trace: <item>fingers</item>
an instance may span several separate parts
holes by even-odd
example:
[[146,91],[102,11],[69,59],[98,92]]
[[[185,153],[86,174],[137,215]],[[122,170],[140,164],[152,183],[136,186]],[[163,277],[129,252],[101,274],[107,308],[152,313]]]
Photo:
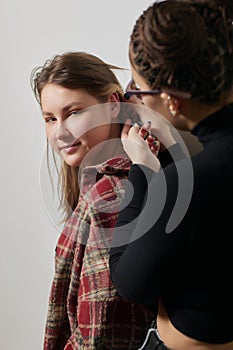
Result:
[[150,134],[147,138],[146,140],[149,146],[150,148],[155,140],[155,137],[154,136]]
[[140,136],[145,139],[147,139],[150,133],[149,132],[151,127],[151,123],[152,122],[148,121],[147,122],[143,124],[139,132]]
[[129,131],[131,127],[131,120],[128,118],[127,118],[124,125],[122,129],[121,136],[123,138],[127,138],[128,136]]
[[158,156],[160,149],[160,145],[158,141],[154,141],[150,149],[151,149],[152,153],[156,156]]
[[135,133],[135,130],[141,138],[145,140],[149,139],[152,143],[155,139],[155,136],[150,133],[151,126],[151,122],[149,121],[145,122],[147,123],[142,123],[138,122],[141,124],[135,123],[133,124],[134,130],[132,133],[130,129],[130,134]]
[[147,139],[146,140],[147,143],[152,153],[157,156],[160,150],[160,142],[158,140],[157,141],[153,135],[149,135]]
[[150,134],[151,124],[150,120],[142,124],[138,125],[138,123],[134,123],[132,127],[131,124],[131,120],[128,118],[126,121],[122,130],[121,137],[125,139],[126,139],[130,136],[131,137],[136,137],[136,134],[138,134],[142,139],[146,140],[149,147],[151,147],[153,143],[156,139],[154,135]]

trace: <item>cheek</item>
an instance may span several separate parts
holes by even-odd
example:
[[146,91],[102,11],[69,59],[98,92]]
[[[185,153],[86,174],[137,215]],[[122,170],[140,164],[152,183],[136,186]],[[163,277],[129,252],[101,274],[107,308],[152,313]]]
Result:
[[99,110],[97,107],[87,111],[78,117],[69,117],[63,124],[63,128],[65,128],[75,139],[84,138],[86,138],[90,133],[95,139],[95,132],[102,127],[105,127],[106,123],[107,123],[109,118],[107,118],[106,113],[104,114],[101,108],[99,114]]
[[45,130],[47,141],[48,139],[48,142],[54,151],[59,154],[59,148],[58,150],[55,134],[55,132],[53,128],[46,128]]
[[110,126],[108,125],[104,125],[106,126],[102,126],[96,127],[93,129],[89,131],[84,135],[83,136],[83,142],[85,139],[85,143],[89,145],[90,148],[92,148],[101,143],[109,139],[110,137]]
[[167,109],[163,102],[163,100],[158,96],[145,96],[143,99],[144,105],[149,108],[155,111],[156,111],[162,115],[162,116],[167,117],[168,110]]

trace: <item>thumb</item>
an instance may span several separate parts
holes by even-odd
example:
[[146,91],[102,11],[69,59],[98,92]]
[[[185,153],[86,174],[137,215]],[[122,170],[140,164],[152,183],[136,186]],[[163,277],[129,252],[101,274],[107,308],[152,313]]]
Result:
[[127,118],[123,127],[121,134],[121,138],[127,138],[128,136],[129,131],[131,127],[131,120],[128,118]]

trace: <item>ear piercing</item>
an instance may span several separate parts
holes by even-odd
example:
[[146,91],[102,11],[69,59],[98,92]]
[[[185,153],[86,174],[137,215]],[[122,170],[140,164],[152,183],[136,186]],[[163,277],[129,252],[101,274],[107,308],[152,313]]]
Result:
[[172,116],[175,117],[177,112],[176,112],[171,103],[172,102],[174,103],[172,104],[177,104],[177,100],[176,99],[172,101],[171,100],[171,96],[169,96],[171,95],[167,96],[168,106],[169,111]]
[[176,116],[176,112],[172,107],[172,106],[167,107],[169,108],[170,115],[171,114],[174,118]]

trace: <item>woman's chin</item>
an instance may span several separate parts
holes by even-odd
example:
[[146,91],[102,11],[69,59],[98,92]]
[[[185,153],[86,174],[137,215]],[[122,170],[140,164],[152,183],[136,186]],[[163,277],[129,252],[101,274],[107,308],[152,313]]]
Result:
[[63,157],[64,160],[67,165],[71,167],[76,167],[80,166],[81,162],[82,164],[83,157],[82,159],[72,156],[74,157],[70,156],[65,156],[67,157]]

